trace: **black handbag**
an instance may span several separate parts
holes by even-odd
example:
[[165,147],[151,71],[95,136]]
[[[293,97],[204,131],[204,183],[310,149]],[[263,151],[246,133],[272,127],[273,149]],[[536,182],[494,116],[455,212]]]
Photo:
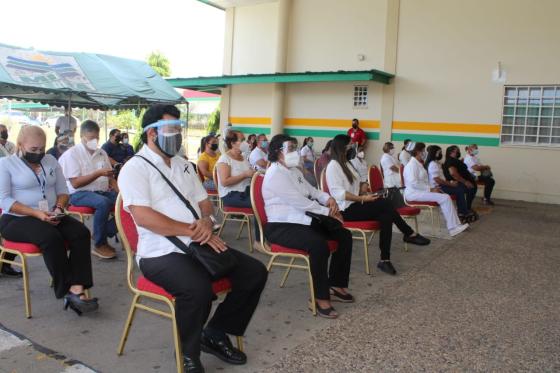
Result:
[[343,228],[342,223],[338,220],[332,217],[315,213],[306,210],[305,214],[310,217],[317,223],[321,226],[324,231],[329,232],[335,232]]
[[[166,238],[187,255],[200,263],[207,271],[213,280],[216,280],[224,277],[236,267],[237,261],[233,253],[229,250],[219,253],[207,244],[203,245],[199,243],[193,242],[188,246],[176,236],[166,236]],[[158,171],[162,177],[170,187],[190,211],[197,221],[200,217],[190,203],[171,182],[151,161],[140,155],[136,155],[144,160]]]

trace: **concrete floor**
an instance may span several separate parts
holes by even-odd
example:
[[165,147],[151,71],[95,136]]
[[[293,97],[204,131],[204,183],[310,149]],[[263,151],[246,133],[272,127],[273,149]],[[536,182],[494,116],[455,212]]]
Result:
[[[333,321],[312,316],[307,309],[308,290],[304,272],[292,272],[285,288],[279,289],[280,270],[274,270],[246,336],[245,347],[249,360],[247,365],[239,367],[226,365],[212,356],[201,356],[207,371],[250,372],[266,372],[489,371],[524,371],[547,372],[560,371],[560,290],[560,209],[556,206],[501,201],[489,212],[466,233],[453,240],[435,238],[429,247],[412,247],[404,253],[401,234],[394,235],[392,260],[400,275],[392,277],[373,270],[373,277],[364,273],[362,244],[355,242],[351,278],[351,289],[358,302],[354,304],[335,304],[342,317]],[[174,364],[170,322],[157,316],[138,313],[123,356],[118,357],[115,352],[131,299],[125,283],[125,262],[122,254],[119,259],[111,261],[93,260],[96,285],[92,293],[101,299],[99,312],[81,317],[62,310],[62,302],[55,299],[48,285],[48,275],[41,258],[31,260],[31,294],[34,317],[28,320],[23,315],[22,281],[0,278],[0,372],[174,372]],[[232,223],[223,236],[234,247],[244,249],[247,240],[234,241],[235,227]],[[374,269],[378,254],[377,239],[370,249],[371,264]],[[425,218],[420,230],[430,232]],[[266,257],[260,253],[254,255],[264,261]]]

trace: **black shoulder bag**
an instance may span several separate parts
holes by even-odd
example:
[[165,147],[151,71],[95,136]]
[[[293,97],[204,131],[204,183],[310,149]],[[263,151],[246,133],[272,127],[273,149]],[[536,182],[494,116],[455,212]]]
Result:
[[[187,255],[198,261],[209,273],[213,280],[221,279],[228,274],[237,264],[235,256],[228,250],[218,253],[211,247],[207,244],[203,245],[194,241],[188,246],[176,236],[166,236],[166,238]],[[136,155],[144,160],[159,172],[162,177],[170,187],[190,211],[197,221],[200,217],[190,203],[161,171],[151,162],[143,156]]]

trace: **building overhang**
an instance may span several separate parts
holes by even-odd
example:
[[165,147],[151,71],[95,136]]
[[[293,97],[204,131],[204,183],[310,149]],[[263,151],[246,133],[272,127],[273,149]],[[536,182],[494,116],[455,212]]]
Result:
[[340,82],[355,81],[372,81],[384,84],[389,84],[394,75],[389,73],[373,69],[374,70],[352,71],[312,72],[290,73],[255,74],[237,75],[228,75],[208,77],[176,78],[169,78],[165,80],[175,88],[181,88],[215,93],[219,93],[220,89],[231,85],[246,84],[298,83]]
[[223,10],[230,8],[241,6],[247,6],[273,2],[278,0],[197,0],[200,2],[209,5],[218,9]]

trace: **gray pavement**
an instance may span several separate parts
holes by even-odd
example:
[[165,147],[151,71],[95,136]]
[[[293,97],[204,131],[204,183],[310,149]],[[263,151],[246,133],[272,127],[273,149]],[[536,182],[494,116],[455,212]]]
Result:
[[[260,304],[245,338],[245,347],[249,360],[247,365],[239,367],[226,365],[212,356],[202,355],[207,371],[250,372],[325,372],[494,371],[530,371],[547,372],[560,371],[560,243],[560,212],[559,207],[500,200],[497,207],[485,212],[481,220],[466,233],[453,240],[436,238],[429,247],[410,247],[410,251],[404,253],[401,234],[394,234],[392,259],[400,275],[392,277],[373,270],[373,277],[364,274],[362,245],[355,241],[350,287],[358,302],[354,304],[335,304],[341,318],[333,321],[312,316],[307,309],[308,290],[304,272],[294,271],[283,289],[278,288],[281,272],[277,268],[270,276]],[[122,254],[119,259],[111,261],[94,260],[95,287],[92,294],[100,298],[100,312],[81,317],[62,310],[62,302],[55,299],[48,285],[48,275],[41,258],[31,259],[31,292],[33,319],[24,319],[22,284],[19,280],[0,278],[0,372],[171,372],[175,371],[170,323],[167,319],[138,312],[123,356],[119,357],[115,353],[131,298],[125,283],[125,262]],[[247,240],[235,241],[236,226],[232,223],[223,236],[235,247],[246,251]],[[370,247],[370,260],[374,268],[378,256],[377,239]],[[420,228],[424,232],[430,232],[425,218]],[[266,260],[265,255],[256,252],[255,257]]]

